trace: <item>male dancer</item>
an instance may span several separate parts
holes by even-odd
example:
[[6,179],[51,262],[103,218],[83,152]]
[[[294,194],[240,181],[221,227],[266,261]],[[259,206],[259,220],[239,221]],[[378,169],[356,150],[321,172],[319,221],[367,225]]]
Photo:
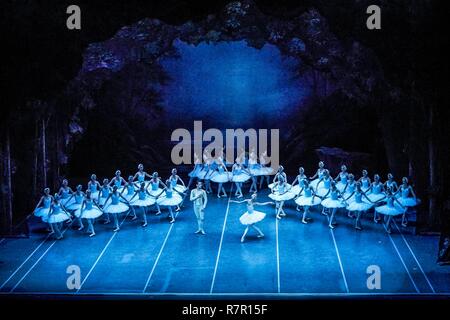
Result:
[[202,182],[198,181],[196,185],[196,188],[192,190],[190,195],[190,199],[193,203],[194,212],[196,216],[198,224],[198,230],[194,233],[204,235],[206,234],[203,228],[204,218],[204,210],[206,206],[207,202],[207,196],[206,192],[202,188]]

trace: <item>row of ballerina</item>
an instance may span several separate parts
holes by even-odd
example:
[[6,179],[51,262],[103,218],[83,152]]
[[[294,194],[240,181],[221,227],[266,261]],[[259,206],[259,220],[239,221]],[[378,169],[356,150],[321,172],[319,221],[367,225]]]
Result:
[[[265,217],[264,213],[252,209],[254,205],[276,204],[276,217],[280,219],[287,214],[282,210],[286,201],[293,200],[297,205],[297,210],[303,209],[302,223],[308,223],[308,213],[310,208],[321,205],[323,214],[327,216],[330,210],[329,227],[334,228],[334,216],[339,208],[347,208],[350,217],[356,216],[355,228],[361,230],[360,215],[374,207],[374,222],[380,222],[379,214],[384,216],[389,233],[391,217],[402,214],[402,225],[407,223],[407,209],[418,204],[415,194],[405,177],[399,187],[390,173],[385,183],[380,182],[380,177],[376,174],[372,182],[365,170],[357,181],[345,166],[341,166],[341,172],[333,179],[321,161],[314,176],[308,178],[301,166],[293,183],[289,184],[283,167],[279,167],[277,171],[260,163],[249,161],[246,165],[241,161],[234,163],[230,173],[223,161],[196,163],[189,175],[189,182],[187,186],[177,174],[177,170],[173,169],[171,175],[164,183],[156,172],[151,175],[144,171],[143,165],[139,164],[137,173],[125,180],[119,169],[111,180],[104,179],[102,185],[98,182],[95,174],[92,175],[85,192],[80,184],[73,191],[67,180],[63,180],[61,188],[53,197],[50,193],[50,189],[46,188],[33,213],[49,225],[50,230],[59,239],[63,237],[62,227],[63,221],[68,223],[75,219],[79,222],[79,230],[85,229],[83,220],[87,221],[89,236],[95,236],[94,221],[103,215],[105,224],[110,223],[110,216],[114,222],[114,231],[120,230],[118,215],[122,213],[132,214],[132,221],[137,219],[136,212],[141,211],[142,226],[147,226],[146,212],[149,207],[156,206],[156,215],[161,213],[160,207],[167,207],[170,224],[175,221],[174,211],[179,211],[193,180],[203,180],[207,194],[212,192],[211,182],[217,183],[217,197],[227,196],[224,186],[228,181],[236,185],[235,195],[238,199],[243,197],[242,184],[251,180],[250,192],[254,193],[251,198],[240,201],[231,200],[240,203],[247,202],[247,211],[241,216],[240,221],[246,227],[242,241],[250,227],[257,230],[259,237],[264,235],[255,225]],[[261,177],[259,184],[260,190],[265,180],[272,192],[268,195],[274,202],[259,203],[255,201],[258,188],[258,177]],[[273,182],[269,183],[270,175],[274,175]]]

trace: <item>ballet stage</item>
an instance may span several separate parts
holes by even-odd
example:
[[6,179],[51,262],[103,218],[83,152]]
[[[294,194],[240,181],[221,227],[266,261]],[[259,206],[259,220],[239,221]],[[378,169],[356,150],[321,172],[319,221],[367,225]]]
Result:
[[[63,240],[56,241],[46,236],[41,223],[30,221],[31,237],[27,239],[0,239],[0,295],[39,295],[52,294],[85,297],[92,295],[124,296],[148,298],[223,297],[266,297],[357,296],[393,294],[397,295],[450,294],[450,274],[447,268],[435,264],[439,237],[412,235],[412,228],[402,228],[398,222],[389,236],[381,224],[373,223],[371,214],[363,218],[363,231],[356,231],[353,226],[354,221],[341,212],[337,217],[338,226],[333,230],[327,227],[326,217],[315,211],[311,212],[312,221],[306,225],[301,223],[295,207],[286,203],[287,217],[277,221],[273,206],[260,207],[268,216],[259,224],[266,237],[259,239],[251,233],[244,243],[239,242],[244,228],[238,219],[246,209],[245,204],[230,203],[228,198],[219,198],[210,194],[205,214],[206,236],[195,235],[196,220],[190,203],[186,203],[173,225],[169,224],[164,211],[159,217],[149,212],[149,226],[143,229],[137,221],[124,220],[120,232],[112,233],[112,225],[95,224],[97,235],[91,238],[74,227],[66,230]],[[73,274],[69,266],[79,266],[81,288],[68,289],[67,280]],[[380,267],[380,289],[368,289],[368,279],[375,268]],[[266,191],[260,193],[259,200],[267,199]]]

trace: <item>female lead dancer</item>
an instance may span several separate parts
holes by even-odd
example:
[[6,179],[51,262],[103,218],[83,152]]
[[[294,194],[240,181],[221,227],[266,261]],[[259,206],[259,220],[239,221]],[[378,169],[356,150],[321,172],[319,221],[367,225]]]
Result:
[[299,206],[303,207],[303,214],[301,222],[304,224],[308,223],[307,213],[308,213],[310,207],[319,205],[321,202],[321,198],[317,196],[312,186],[310,185],[308,180],[305,178],[300,181],[302,187],[299,191],[295,199],[295,203]]
[[[94,220],[102,215],[103,211],[98,206],[92,198],[92,194],[89,188],[86,192],[86,195],[81,207],[75,211],[75,216],[81,220],[86,219],[88,223],[88,232],[90,232],[89,237],[95,236],[95,232],[93,224]],[[81,221],[81,229],[84,227]]]
[[239,203],[246,203],[247,207],[247,211],[241,215],[239,219],[241,223],[246,227],[243,234],[241,238],[241,242],[244,242],[247,234],[250,228],[252,228],[258,233],[257,237],[260,238],[264,237],[263,232],[255,225],[261,221],[265,218],[266,214],[262,212],[254,210],[254,206],[257,205],[263,206],[264,205],[275,204],[272,202],[266,202],[262,203],[256,202],[257,193],[253,193],[251,198],[239,201],[235,200],[230,200],[230,202]]

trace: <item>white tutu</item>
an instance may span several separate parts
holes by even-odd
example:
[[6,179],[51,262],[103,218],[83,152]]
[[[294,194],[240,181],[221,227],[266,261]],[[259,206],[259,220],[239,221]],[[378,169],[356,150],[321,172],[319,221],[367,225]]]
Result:
[[75,213],[74,213],[77,218],[94,219],[99,217],[104,213],[96,207],[92,207],[91,209],[84,209],[81,213],[81,208],[75,211]]
[[136,206],[143,207],[151,206],[156,203],[156,200],[152,197],[147,196],[145,199],[140,199],[137,197],[130,203],[132,206]]
[[62,206],[66,207],[66,208],[74,203],[75,203],[75,198],[73,197],[70,197],[66,198],[61,198],[60,202]]
[[232,175],[232,181],[235,182],[242,183],[247,181],[251,178],[250,177],[247,173],[242,172],[242,173]]
[[327,194],[329,194],[330,189],[323,188],[319,188],[316,193],[318,196],[323,197]]
[[212,181],[216,183],[225,183],[230,181],[230,173],[228,172],[218,173],[220,172],[215,172],[211,177],[211,181]]
[[346,205],[343,201],[339,200],[334,200],[330,198],[326,198],[328,199],[324,199],[321,203],[323,207],[328,208],[342,208],[346,207]]
[[260,174],[258,175],[271,175],[275,174],[275,170],[273,168],[269,167],[261,167],[259,170]]
[[197,165],[196,165],[192,171],[188,173],[188,176],[192,178],[198,177],[198,175],[202,169],[201,166]]
[[300,185],[298,184],[294,185],[296,186],[291,186],[290,190],[289,191],[295,194],[299,194],[300,190],[302,189]]
[[[277,185],[276,183],[272,183],[268,185],[269,189],[273,190],[272,189]],[[286,189],[292,192],[290,188],[292,187],[291,184],[286,184]]]
[[185,186],[178,184],[174,186],[173,189],[179,192],[183,193],[188,189]]
[[149,191],[150,195],[155,196],[156,196],[160,195],[163,190],[164,189],[162,189],[158,187],[156,190],[150,189]]
[[374,205],[364,202],[359,202],[354,201],[347,206],[347,210],[350,211],[366,211],[372,207]]
[[98,204],[101,206],[104,206],[107,199],[108,198],[100,197],[99,202],[98,200]]
[[394,216],[399,215],[404,213],[404,209],[399,206],[395,205],[396,206],[388,206],[387,204],[381,206],[375,207],[375,211],[381,214],[386,215]]
[[212,170],[202,169],[201,169],[197,175],[197,178],[201,180],[208,179],[210,179],[212,174]]
[[258,211],[254,211],[251,213],[247,212],[240,216],[239,221],[244,225],[251,225],[261,221],[265,218],[266,214],[262,212]]
[[77,210],[81,208],[82,203],[78,203],[74,202],[68,206],[66,206],[66,209],[69,210]]
[[172,194],[172,197],[168,198],[165,196],[162,197],[157,199],[157,201],[158,205],[163,206],[176,206],[180,204],[183,200],[183,198],[178,194],[174,194],[176,193]]
[[317,178],[315,179],[310,182],[310,185],[314,188],[312,189],[316,189],[318,184],[320,180],[321,179]]
[[110,204],[110,200],[105,206],[105,212],[110,213],[121,213],[125,212],[129,210],[129,206],[126,204],[122,202],[120,202],[117,204]]
[[378,202],[379,201],[386,196],[382,193],[380,193],[374,194],[376,193],[371,193],[366,196],[370,199],[370,201],[374,202]]
[[299,196],[295,201],[296,204],[300,206],[315,206],[320,204],[321,203],[321,199],[317,197],[313,197]]
[[417,205],[421,201],[418,199],[416,200],[412,197],[399,197],[397,200],[405,207],[413,207]]
[[48,216],[41,217],[44,222],[53,223],[58,223],[63,222],[70,219],[69,215],[63,212],[58,213]]
[[268,196],[273,200],[276,201],[285,201],[293,199],[296,195],[293,193],[289,191],[282,194],[278,193],[279,192],[269,194]]
[[43,217],[48,215],[50,211],[50,208],[38,207],[40,208],[38,208],[34,211],[34,215],[38,217]]
[[336,188],[341,192],[343,191],[346,185],[346,183],[341,182],[343,181],[338,181],[340,182],[336,183]]

